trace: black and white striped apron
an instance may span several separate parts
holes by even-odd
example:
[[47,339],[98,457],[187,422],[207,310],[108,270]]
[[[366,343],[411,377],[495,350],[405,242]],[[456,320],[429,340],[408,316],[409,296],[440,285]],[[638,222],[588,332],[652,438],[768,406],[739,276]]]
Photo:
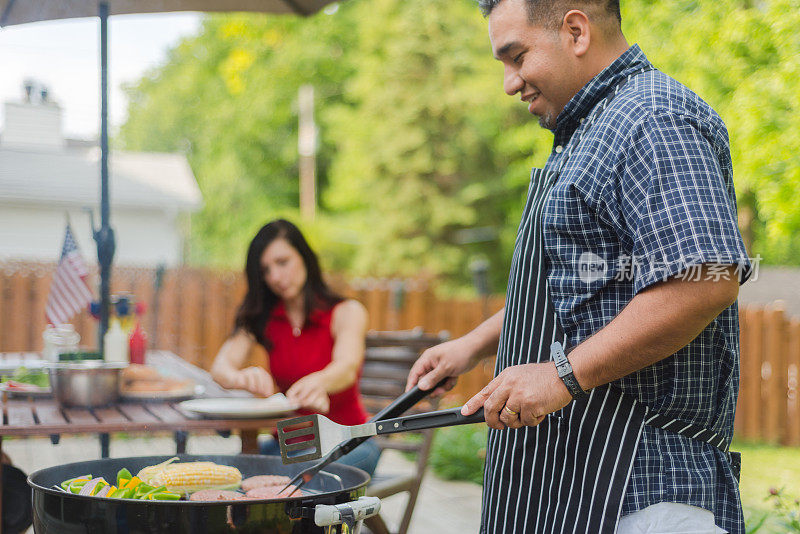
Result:
[[[607,385],[592,390],[588,400],[571,402],[568,406],[547,417],[536,427],[489,431],[484,487],[481,532],[485,534],[526,533],[613,533],[616,529],[625,491],[647,412],[643,404]],[[630,77],[626,77],[597,108],[569,144],[556,172],[533,169],[526,204],[518,231],[509,279],[505,313],[494,376],[510,366],[550,360],[550,345],[556,341],[566,344],[566,338],[559,324],[548,290],[542,231],[542,212],[546,199],[571,153],[599,115]]]

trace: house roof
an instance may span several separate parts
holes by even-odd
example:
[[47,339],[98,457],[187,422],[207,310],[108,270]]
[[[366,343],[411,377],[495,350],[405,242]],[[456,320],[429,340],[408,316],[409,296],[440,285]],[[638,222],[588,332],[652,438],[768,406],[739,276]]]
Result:
[[[74,148],[57,151],[45,149],[0,147],[0,202],[30,203],[54,205],[94,205],[99,201],[99,148]],[[112,151],[109,158],[109,184],[111,205],[116,207],[173,209],[179,211],[197,211],[202,205],[202,196],[194,176],[185,157],[179,154],[155,153],[143,153]]]
[[788,316],[800,318],[800,268],[796,267],[774,266],[768,266],[760,265],[758,271],[754,273],[753,277],[740,287],[739,296],[739,304],[771,304],[778,300],[782,302]]

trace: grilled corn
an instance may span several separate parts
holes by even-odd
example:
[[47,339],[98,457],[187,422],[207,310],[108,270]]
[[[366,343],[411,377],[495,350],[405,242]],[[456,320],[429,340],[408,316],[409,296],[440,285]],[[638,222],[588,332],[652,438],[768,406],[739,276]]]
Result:
[[211,462],[200,462],[172,463],[179,458],[175,457],[164,463],[142,469],[137,476],[143,483],[154,487],[165,486],[170,491],[180,493],[190,493],[204,489],[236,489],[240,486],[242,479],[242,474],[237,468],[218,464]]

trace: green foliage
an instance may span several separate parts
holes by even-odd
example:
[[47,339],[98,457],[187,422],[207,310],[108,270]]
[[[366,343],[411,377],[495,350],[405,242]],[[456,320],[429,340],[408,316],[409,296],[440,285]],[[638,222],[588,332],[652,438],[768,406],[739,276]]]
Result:
[[800,0],[722,0],[711,2],[680,0],[654,2],[638,1],[623,2],[626,34],[633,41],[638,41],[655,65],[692,89],[712,105],[725,121],[729,131],[740,210],[754,214],[752,255],[760,253],[768,263],[800,264],[800,210],[795,199],[800,187],[800,53],[800,34],[795,30],[800,22]]
[[777,521],[786,532],[800,533],[800,500],[791,497],[786,494],[785,488],[777,489],[772,487],[770,492],[765,500],[771,502],[774,508],[774,512],[777,517]]
[[483,484],[483,476],[488,429],[485,425],[467,425],[444,428],[437,430],[429,462],[437,476],[449,480],[462,480],[469,481],[479,484]]
[[[203,210],[191,218],[191,262],[240,267],[248,241],[262,223],[279,215],[298,219],[297,90],[303,83],[315,85],[317,123],[320,129],[318,171],[320,214],[316,222],[301,225],[323,255],[325,267],[360,275],[433,275],[452,287],[470,286],[469,262],[478,256],[490,260],[493,291],[503,290],[531,166],[543,164],[553,139],[517,100],[502,92],[502,66],[492,58],[484,21],[472,0],[347,0],[336,11],[307,18],[239,14],[208,16],[199,35],[184,40],[170,54],[167,62],[127,89],[131,100],[128,119],[118,138],[126,150],[185,151],[206,200]],[[754,250],[770,262],[800,263],[800,206],[793,200],[800,186],[800,65],[800,0],[626,0],[623,4],[624,28],[630,43],[638,42],[655,65],[696,91],[722,115],[729,128],[741,209],[756,216],[751,228]]]
[[781,522],[781,516],[774,504],[773,488],[785,488],[782,493],[788,507],[795,497],[800,497],[800,448],[737,442],[730,449],[742,452],[742,471],[740,489],[741,498],[745,509],[745,519],[749,532],[758,532],[758,534],[783,534],[790,531]]

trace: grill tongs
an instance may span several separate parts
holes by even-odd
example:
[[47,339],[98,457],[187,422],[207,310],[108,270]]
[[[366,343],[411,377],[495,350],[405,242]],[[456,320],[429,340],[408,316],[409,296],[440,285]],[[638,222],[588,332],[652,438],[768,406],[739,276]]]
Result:
[[[352,451],[359,445],[365,442],[370,437],[356,437],[348,440],[336,446],[319,462],[297,474],[282,491],[286,490],[290,485],[296,485],[296,489],[291,494],[301,488],[319,472],[331,463]],[[446,378],[430,390],[422,390],[417,386],[406,392],[370,419],[370,422],[382,421],[400,416],[437,388],[442,386],[446,382]],[[321,457],[320,455],[298,459],[293,459],[286,456],[286,448],[285,437],[281,440],[282,429],[288,426],[296,425],[297,418],[278,422],[279,443],[281,447],[281,454],[284,464],[288,464],[306,460],[311,460]]]

